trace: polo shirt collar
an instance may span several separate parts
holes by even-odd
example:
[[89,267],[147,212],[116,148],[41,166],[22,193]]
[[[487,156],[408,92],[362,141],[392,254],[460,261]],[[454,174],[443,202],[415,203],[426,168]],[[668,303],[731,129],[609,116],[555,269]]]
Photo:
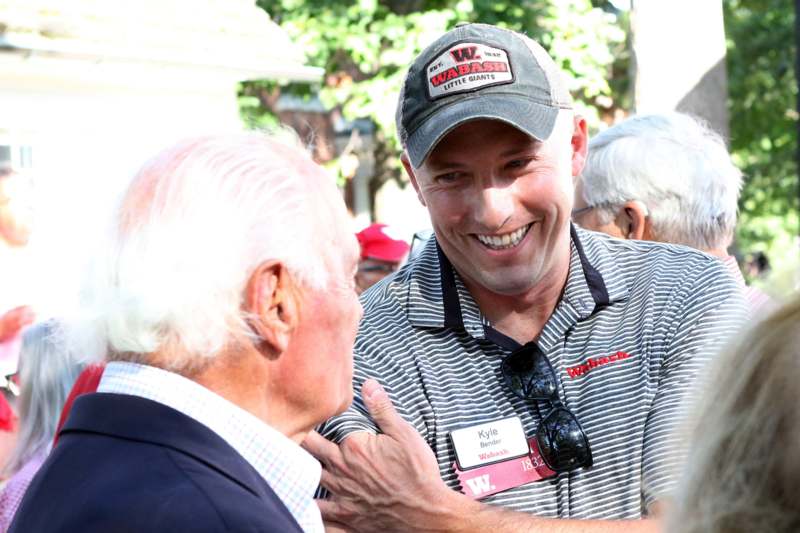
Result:
[[[460,277],[433,236],[420,254],[410,275],[407,308],[409,320],[414,326],[434,328],[446,327],[465,330],[474,338],[485,338],[488,330],[493,331]],[[575,320],[585,319],[603,307],[627,297],[628,290],[613,257],[601,246],[584,246],[584,242],[592,239],[590,233],[571,225],[571,248],[569,272],[565,289],[556,311],[572,315]]]

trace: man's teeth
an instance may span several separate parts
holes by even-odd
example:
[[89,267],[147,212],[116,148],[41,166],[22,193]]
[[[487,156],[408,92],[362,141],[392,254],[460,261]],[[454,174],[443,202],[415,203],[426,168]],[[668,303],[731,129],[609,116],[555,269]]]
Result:
[[477,233],[477,237],[479,241],[488,247],[494,249],[502,249],[511,248],[519,244],[519,243],[524,237],[530,227],[530,223],[513,232],[498,236],[481,235]]

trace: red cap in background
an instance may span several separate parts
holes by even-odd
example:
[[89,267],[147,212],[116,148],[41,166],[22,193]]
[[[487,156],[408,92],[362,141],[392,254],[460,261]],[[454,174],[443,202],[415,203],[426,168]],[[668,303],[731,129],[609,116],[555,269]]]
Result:
[[410,245],[404,240],[394,235],[391,229],[387,225],[379,223],[374,223],[355,235],[358,240],[361,247],[361,259],[375,259],[388,262],[398,262],[402,261],[410,249]]

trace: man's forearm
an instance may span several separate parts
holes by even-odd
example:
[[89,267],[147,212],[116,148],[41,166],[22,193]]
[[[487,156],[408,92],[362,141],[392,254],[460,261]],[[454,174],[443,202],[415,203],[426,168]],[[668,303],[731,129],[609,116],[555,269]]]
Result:
[[660,530],[659,521],[655,519],[633,520],[607,520],[548,519],[521,512],[513,511],[476,502],[457,492],[451,491],[448,496],[443,496],[438,502],[438,510],[434,512],[435,517],[431,525],[431,531],[439,533],[473,533],[490,531],[494,533],[608,533],[624,531],[628,533],[654,533]]

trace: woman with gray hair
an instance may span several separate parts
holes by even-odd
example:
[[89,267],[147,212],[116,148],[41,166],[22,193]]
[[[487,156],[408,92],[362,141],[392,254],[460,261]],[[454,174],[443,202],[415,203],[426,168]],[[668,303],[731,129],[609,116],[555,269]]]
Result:
[[20,386],[19,410],[20,428],[17,443],[4,469],[4,474],[10,478],[0,494],[0,531],[7,530],[30,482],[49,453],[61,409],[70,390],[81,369],[81,365],[65,347],[58,323],[52,320],[30,327],[23,335],[19,366]]
[[697,426],[690,447],[684,475],[667,529],[668,533],[779,533],[800,531],[800,410],[800,386],[800,297],[795,296],[793,300],[747,333],[730,353],[722,354],[709,375],[710,385],[696,419]]

